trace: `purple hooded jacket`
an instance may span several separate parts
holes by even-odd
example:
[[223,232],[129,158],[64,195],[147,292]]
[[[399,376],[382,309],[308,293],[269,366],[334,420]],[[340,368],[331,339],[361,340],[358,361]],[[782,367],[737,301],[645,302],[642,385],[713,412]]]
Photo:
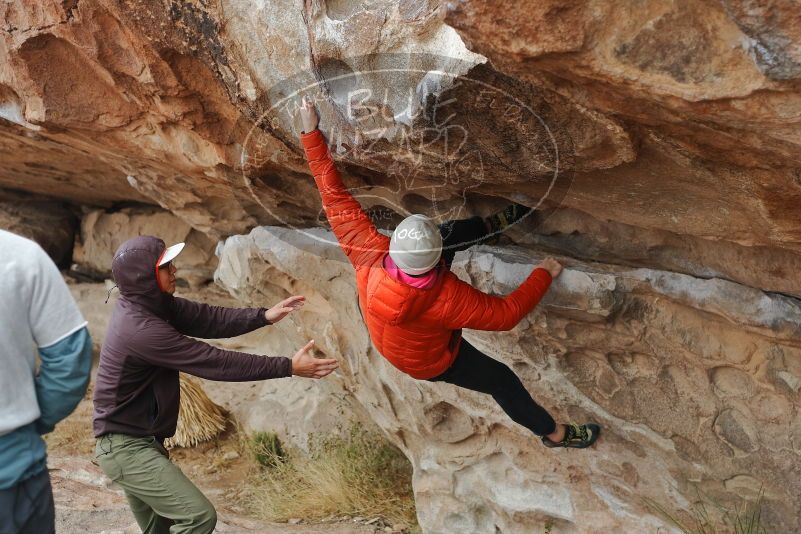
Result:
[[161,291],[156,280],[156,264],[165,248],[164,242],[156,237],[142,236],[127,240],[116,252],[112,264],[112,273],[121,295],[112,314],[101,353],[94,394],[93,432],[96,437],[109,433],[121,433],[137,437],[152,436],[162,440],[173,435],[176,429],[179,406],[179,371],[212,380],[225,381],[249,381],[291,376],[291,360],[284,357],[268,357],[223,350],[186,336],[211,339],[237,336],[269,324],[265,317],[265,309],[235,309],[210,306],[175,297]]

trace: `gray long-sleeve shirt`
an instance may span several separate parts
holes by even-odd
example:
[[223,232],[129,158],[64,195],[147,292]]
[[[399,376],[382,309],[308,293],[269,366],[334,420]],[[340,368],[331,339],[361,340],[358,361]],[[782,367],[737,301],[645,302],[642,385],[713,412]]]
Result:
[[162,440],[173,435],[176,429],[179,404],[179,371],[212,380],[227,381],[246,381],[291,376],[291,360],[283,357],[267,357],[219,349],[187,336],[211,339],[237,336],[267,325],[263,308],[232,309],[206,305],[171,296],[160,291],[156,279],[156,264],[165,247],[162,241],[153,237],[144,236],[129,240],[118,249],[112,263],[112,270],[121,294],[112,315],[101,353],[94,395],[93,431],[96,436],[114,432],[137,436],[153,436]]

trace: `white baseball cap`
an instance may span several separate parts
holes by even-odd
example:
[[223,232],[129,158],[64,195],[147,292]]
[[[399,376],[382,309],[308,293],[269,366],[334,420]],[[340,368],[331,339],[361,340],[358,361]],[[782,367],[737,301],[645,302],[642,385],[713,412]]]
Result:
[[429,218],[423,215],[415,214],[404,219],[395,229],[391,238],[389,252],[390,257],[403,272],[410,275],[417,275],[426,273],[436,266],[441,256],[442,248],[442,238],[438,226]]
[[181,252],[185,246],[185,242],[181,242],[173,245],[165,249],[159,261],[157,266],[160,267],[170,262],[178,256]]

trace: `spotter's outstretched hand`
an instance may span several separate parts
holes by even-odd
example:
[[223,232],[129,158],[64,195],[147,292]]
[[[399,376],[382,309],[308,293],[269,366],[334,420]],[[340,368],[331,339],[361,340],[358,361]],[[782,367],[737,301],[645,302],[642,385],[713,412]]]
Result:
[[310,353],[313,348],[314,342],[313,340],[308,343],[293,356],[292,361],[292,374],[296,376],[300,376],[308,378],[321,378],[326,376],[335,370],[339,365],[336,359],[326,359],[316,358]]
[[300,309],[305,303],[305,296],[296,295],[283,300],[265,312],[265,318],[272,323],[276,323],[285,317],[285,316],[293,311]]

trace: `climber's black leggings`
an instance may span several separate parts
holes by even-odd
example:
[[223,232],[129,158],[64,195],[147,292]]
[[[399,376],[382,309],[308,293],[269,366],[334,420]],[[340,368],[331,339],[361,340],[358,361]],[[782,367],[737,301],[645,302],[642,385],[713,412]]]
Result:
[[[466,389],[491,395],[512,420],[541,436],[553,433],[556,428],[555,422],[548,412],[533,400],[515,373],[506,365],[484,354],[470,344],[462,338],[459,351],[453,364],[443,373],[430,381],[443,381]],[[443,257],[449,268],[457,251],[466,249],[475,244],[480,244],[488,235],[483,219],[475,217],[470,219],[449,221],[440,226],[440,231],[443,237]]]
[[467,389],[491,395],[511,419],[539,436],[551,434],[556,428],[555,422],[548,412],[534,401],[514,372],[506,365],[485,355],[462,338],[458,354],[452,366],[430,381],[443,381]]

